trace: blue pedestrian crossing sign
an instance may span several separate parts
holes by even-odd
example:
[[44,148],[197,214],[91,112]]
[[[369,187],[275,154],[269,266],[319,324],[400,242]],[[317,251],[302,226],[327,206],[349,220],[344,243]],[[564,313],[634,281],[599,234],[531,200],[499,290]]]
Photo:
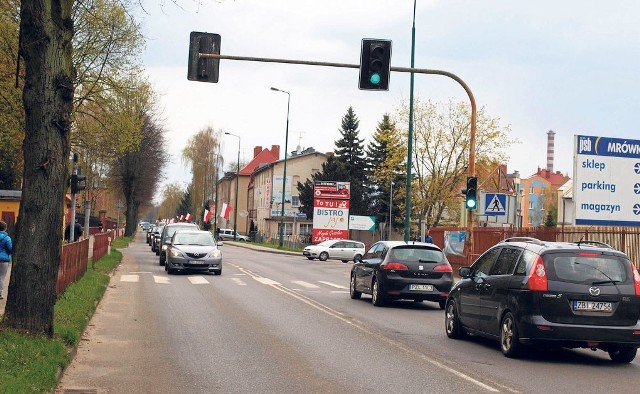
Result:
[[494,193],[485,193],[485,207],[484,214],[488,216],[506,216],[506,194]]

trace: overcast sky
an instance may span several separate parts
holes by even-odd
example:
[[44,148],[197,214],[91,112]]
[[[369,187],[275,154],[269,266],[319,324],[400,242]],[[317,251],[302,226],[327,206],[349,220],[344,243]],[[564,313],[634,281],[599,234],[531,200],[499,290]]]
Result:
[[[234,0],[177,0],[179,7],[170,0],[146,0],[142,22],[148,45],[143,56],[146,71],[161,99],[172,162],[166,173],[168,181],[188,182],[191,174],[181,165],[180,154],[190,136],[208,126],[241,136],[241,160],[251,160],[254,146],[280,145],[284,151],[287,104],[287,94],[271,91],[271,86],[290,92],[289,152],[299,145],[322,151],[333,151],[343,116],[351,105],[360,120],[360,135],[368,141],[384,113],[395,113],[401,102],[409,99],[409,74],[392,73],[389,92],[359,91],[357,69],[337,68],[221,60],[219,84],[187,81],[188,44],[190,31],[214,32],[222,36],[221,53],[227,55],[293,59],[359,64],[361,38],[380,38],[393,40],[392,66],[410,67],[412,0]],[[489,114],[512,128],[511,137],[522,141],[509,151],[508,172],[519,171],[525,178],[546,165],[546,131],[556,131],[554,170],[573,175],[573,134],[639,139],[640,89],[640,1],[523,1],[503,0],[431,1],[417,0],[415,67],[446,70],[459,76],[470,86],[479,107],[485,106]],[[415,78],[415,96],[421,100],[469,102],[465,92],[457,83],[443,76],[417,74]],[[225,135],[224,157],[226,162],[236,161],[237,139]]]

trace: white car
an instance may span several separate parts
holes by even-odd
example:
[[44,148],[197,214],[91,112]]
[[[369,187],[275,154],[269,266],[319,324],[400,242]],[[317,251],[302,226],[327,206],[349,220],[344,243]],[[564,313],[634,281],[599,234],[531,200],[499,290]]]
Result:
[[328,259],[334,259],[341,260],[344,264],[357,258],[361,258],[365,251],[365,247],[364,243],[357,241],[336,239],[338,240],[328,240],[315,245],[310,245],[304,248],[303,255],[310,260],[318,259],[321,261],[325,261]]

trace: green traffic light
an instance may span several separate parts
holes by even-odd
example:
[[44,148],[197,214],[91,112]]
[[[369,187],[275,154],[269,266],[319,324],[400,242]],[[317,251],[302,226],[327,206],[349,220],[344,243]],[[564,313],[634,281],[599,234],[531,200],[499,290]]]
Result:
[[373,73],[370,77],[369,79],[370,83],[375,85],[379,84],[381,79],[380,74],[376,73]]
[[467,208],[471,209],[475,208],[476,204],[476,201],[471,199],[470,199],[466,201]]

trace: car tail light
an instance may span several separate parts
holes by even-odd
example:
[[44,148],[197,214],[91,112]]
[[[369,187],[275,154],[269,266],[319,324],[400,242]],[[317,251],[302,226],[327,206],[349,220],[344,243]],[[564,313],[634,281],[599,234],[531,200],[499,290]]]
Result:
[[592,257],[597,256],[600,254],[594,253],[584,252],[580,252],[576,254],[581,257]]
[[635,295],[640,296],[640,273],[639,273],[637,268],[632,264],[635,291]]
[[440,272],[453,272],[452,267],[449,265],[438,265],[433,268],[433,271]]
[[528,289],[536,291],[548,291],[548,284],[545,266],[541,256],[538,256],[531,269],[528,276]]
[[404,264],[397,262],[389,262],[384,265],[384,269],[387,270],[395,270],[399,271],[408,270],[408,266],[407,266]]

